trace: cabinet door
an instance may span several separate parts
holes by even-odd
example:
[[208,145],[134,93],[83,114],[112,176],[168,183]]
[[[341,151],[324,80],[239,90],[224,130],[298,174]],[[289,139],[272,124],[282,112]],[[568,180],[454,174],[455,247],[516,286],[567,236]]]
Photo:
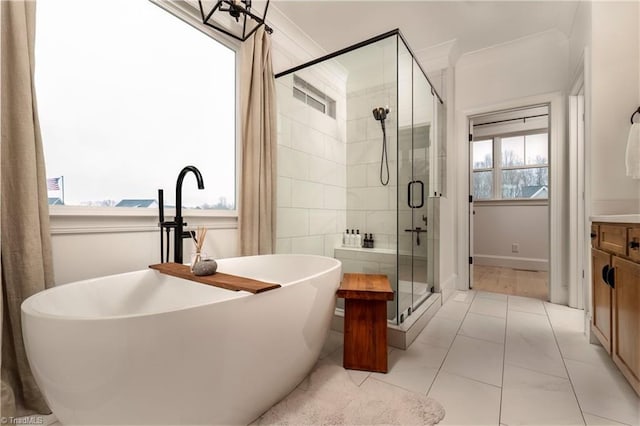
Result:
[[612,262],[615,269],[615,285],[613,307],[613,359],[634,389],[640,394],[640,265],[614,256]]
[[603,270],[609,268],[610,264],[610,255],[597,249],[592,249],[592,314],[592,331],[610,355],[612,348],[611,338],[612,326],[612,313],[611,309],[612,297],[612,288],[603,280]]

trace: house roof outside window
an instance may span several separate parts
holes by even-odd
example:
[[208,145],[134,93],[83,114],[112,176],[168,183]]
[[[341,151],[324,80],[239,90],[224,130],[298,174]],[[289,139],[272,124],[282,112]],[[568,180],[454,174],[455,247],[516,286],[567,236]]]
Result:
[[152,199],[123,199],[116,204],[115,207],[125,207],[146,208],[152,208],[158,206],[156,200]]

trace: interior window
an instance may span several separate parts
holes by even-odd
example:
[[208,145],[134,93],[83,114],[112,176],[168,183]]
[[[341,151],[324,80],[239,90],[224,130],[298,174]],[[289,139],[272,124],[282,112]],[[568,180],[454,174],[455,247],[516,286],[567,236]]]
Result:
[[473,181],[474,197],[478,200],[485,200],[493,198],[494,179],[493,164],[493,139],[481,140],[472,142]]
[[548,133],[543,133],[517,135],[472,141],[473,192],[475,200],[512,199],[547,199],[549,182],[548,171]]
[[157,189],[165,188],[165,205],[173,206],[177,174],[186,165],[195,165],[203,175],[206,190],[198,191],[195,182],[184,182],[183,207],[205,209],[235,209],[236,121],[235,52],[166,12],[147,0],[112,0],[101,2],[81,0],[41,0],[37,6],[35,81],[46,162],[50,204],[111,207],[157,207]]
[[502,162],[501,185],[501,195],[503,199],[548,199],[548,133],[540,133],[501,138],[501,158]]

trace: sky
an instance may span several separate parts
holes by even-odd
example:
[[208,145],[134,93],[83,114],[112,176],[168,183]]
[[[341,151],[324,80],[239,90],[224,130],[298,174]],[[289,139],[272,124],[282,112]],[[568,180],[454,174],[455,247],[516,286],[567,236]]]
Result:
[[[235,53],[147,0],[116,0],[102,1],[70,0],[40,0],[37,5],[36,44],[36,90],[48,178],[64,176],[65,202],[69,206],[88,201],[132,199],[155,199],[159,188],[165,189],[165,204],[174,205],[175,184],[178,173],[185,165],[196,165],[203,175],[206,190],[198,192],[194,176],[188,175],[183,186],[183,205],[194,207],[205,203],[214,204],[223,196],[232,203],[235,197]],[[48,196],[57,197],[60,193],[52,190]]]

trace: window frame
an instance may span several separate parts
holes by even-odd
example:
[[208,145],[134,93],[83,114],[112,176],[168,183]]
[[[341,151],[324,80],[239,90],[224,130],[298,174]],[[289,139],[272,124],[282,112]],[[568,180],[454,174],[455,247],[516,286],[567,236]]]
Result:
[[[488,199],[484,199],[476,198],[475,190],[473,192],[474,202],[482,203],[501,204],[509,204],[517,202],[522,203],[533,204],[535,199],[535,204],[548,204],[549,197],[542,199],[516,198],[502,198],[502,170],[517,170],[543,168],[550,169],[550,141],[549,128],[534,129],[495,134],[484,135],[476,140],[471,141],[470,143],[491,140],[492,144],[493,166],[490,168],[481,168],[477,169],[473,168],[473,159],[471,154],[471,183],[473,183],[473,174],[476,172],[482,172],[491,171],[493,174],[493,191],[492,198]],[[547,163],[544,165],[531,165],[503,166],[502,151],[502,139],[512,137],[535,135],[542,133],[547,133]],[[526,164],[526,142],[525,144],[524,160]]]
[[[241,149],[240,90],[239,86],[241,65],[240,52],[241,43],[202,24],[198,11],[184,0],[173,1],[165,0],[147,0],[152,4],[164,10],[191,27],[225,46],[235,52],[235,210],[211,210],[183,208],[182,213],[183,217],[197,219],[193,222],[209,219],[216,224],[212,228],[227,229],[237,229],[242,150]],[[157,231],[157,225],[158,209],[127,207],[102,207],[50,205],[49,210],[52,234],[75,234],[84,233]],[[165,216],[175,216],[175,208],[165,208]],[[170,191],[175,188],[163,188]],[[175,170],[176,177],[180,170]]]

